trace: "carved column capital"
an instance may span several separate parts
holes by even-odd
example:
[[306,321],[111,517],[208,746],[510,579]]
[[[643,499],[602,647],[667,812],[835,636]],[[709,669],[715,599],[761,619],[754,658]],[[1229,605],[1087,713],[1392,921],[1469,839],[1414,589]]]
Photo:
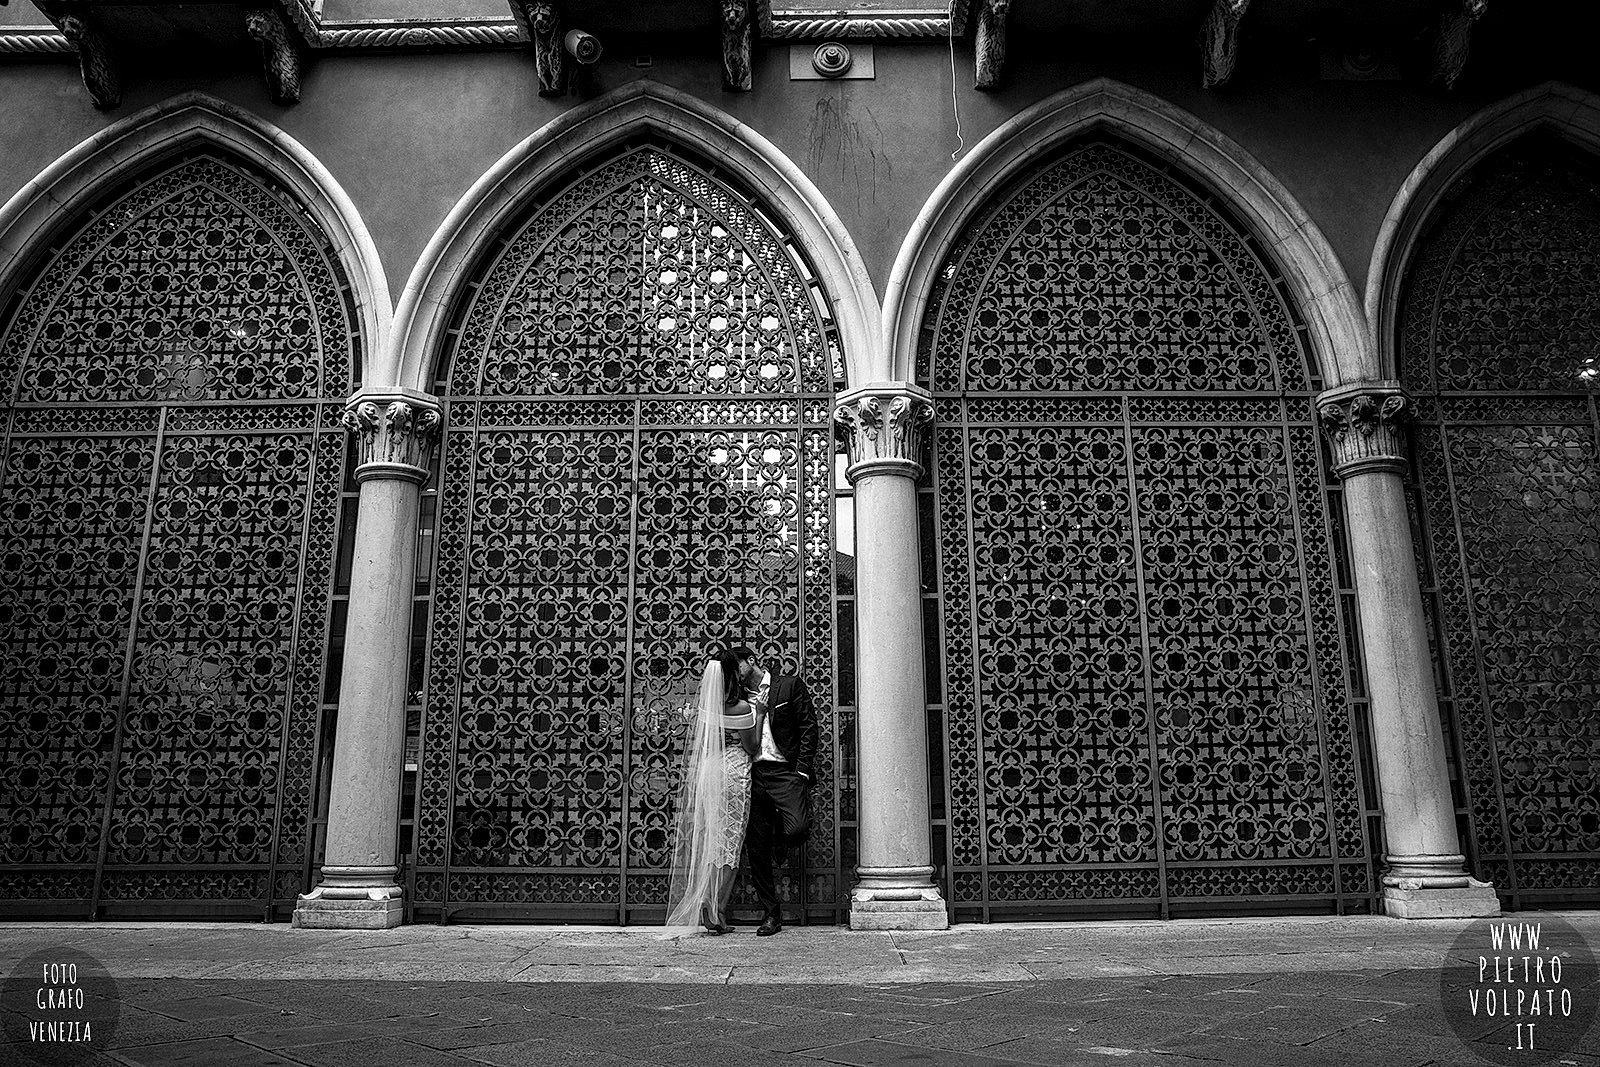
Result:
[[354,397],[345,408],[344,425],[357,439],[358,456],[355,476],[358,482],[376,478],[402,479],[423,483],[427,481],[434,452],[442,430],[442,413],[436,405],[419,397],[368,395]]
[[934,421],[932,398],[926,391],[907,383],[879,383],[848,391],[837,400],[835,408],[835,427],[847,445],[851,461],[846,473],[853,483],[872,473],[890,473],[911,478],[920,476],[922,469],[920,458],[927,433]]
[[1318,397],[1317,408],[1322,427],[1332,447],[1334,473],[1344,480],[1357,474],[1379,471],[1402,473],[1406,470],[1404,423],[1409,416],[1410,402],[1396,382],[1358,383],[1330,390]]

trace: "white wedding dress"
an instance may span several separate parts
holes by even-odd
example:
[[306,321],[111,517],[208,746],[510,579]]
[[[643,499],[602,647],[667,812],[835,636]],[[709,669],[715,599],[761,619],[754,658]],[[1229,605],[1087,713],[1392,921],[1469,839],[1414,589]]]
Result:
[[748,822],[751,799],[751,759],[742,746],[725,744],[723,757],[724,777],[722,808],[723,816],[720,838],[716,851],[715,864],[719,866],[738,866]]
[[680,937],[700,929],[703,908],[716,923],[722,921],[717,893],[717,869],[738,866],[750,807],[751,759],[740,745],[726,743],[727,731],[754,727],[754,712],[726,715],[723,700],[726,693],[721,665],[714,659],[703,672],[697,710],[687,741],[685,773],[678,793],[664,937]]

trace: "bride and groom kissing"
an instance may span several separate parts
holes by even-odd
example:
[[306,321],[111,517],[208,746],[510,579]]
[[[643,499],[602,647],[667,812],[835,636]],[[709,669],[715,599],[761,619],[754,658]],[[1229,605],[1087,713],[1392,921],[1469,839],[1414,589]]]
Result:
[[801,678],[764,670],[756,653],[745,645],[715,651],[705,664],[684,757],[684,772],[677,800],[665,936],[679,936],[698,931],[717,936],[733,929],[725,921],[742,849],[748,854],[751,879],[764,916],[756,935],[769,936],[783,927],[773,868],[788,846],[801,847],[810,831],[813,763],[818,742],[818,727],[809,692]]

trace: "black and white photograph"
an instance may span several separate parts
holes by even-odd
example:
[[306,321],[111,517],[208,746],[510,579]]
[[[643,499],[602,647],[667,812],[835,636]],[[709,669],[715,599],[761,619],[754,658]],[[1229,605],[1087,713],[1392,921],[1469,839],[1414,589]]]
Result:
[[0,0],[0,1067],[1600,1067],[1600,5],[1543,0]]

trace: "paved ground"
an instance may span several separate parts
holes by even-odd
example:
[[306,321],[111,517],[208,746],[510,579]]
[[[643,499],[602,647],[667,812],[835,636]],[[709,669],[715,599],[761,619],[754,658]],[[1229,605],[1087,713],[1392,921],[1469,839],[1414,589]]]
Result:
[[[727,1067],[1001,1067],[1008,1064],[1212,1067],[1217,1064],[1408,1067],[1482,1063],[1476,1052],[1506,1048],[1506,1031],[1487,1019],[1472,1031],[1470,1047],[1455,1036],[1441,1005],[1441,976],[1453,943],[1468,923],[1354,918],[966,926],[942,933],[894,934],[793,927],[761,940],[747,927],[730,936],[662,943],[648,930],[564,927],[413,927],[366,933],[293,930],[283,924],[0,924],[0,968],[15,978],[21,959],[37,951],[81,950],[106,964],[122,1014],[113,1035],[90,1042],[96,1054],[72,1062],[135,1065],[371,1065],[433,1067],[658,1064]],[[1600,1067],[1599,1026],[1576,1051],[1543,1062]],[[1561,914],[1593,947],[1600,947],[1600,912]],[[1592,968],[1575,994],[1580,1004],[1600,999]],[[0,1059],[24,1063],[15,1044]]]

